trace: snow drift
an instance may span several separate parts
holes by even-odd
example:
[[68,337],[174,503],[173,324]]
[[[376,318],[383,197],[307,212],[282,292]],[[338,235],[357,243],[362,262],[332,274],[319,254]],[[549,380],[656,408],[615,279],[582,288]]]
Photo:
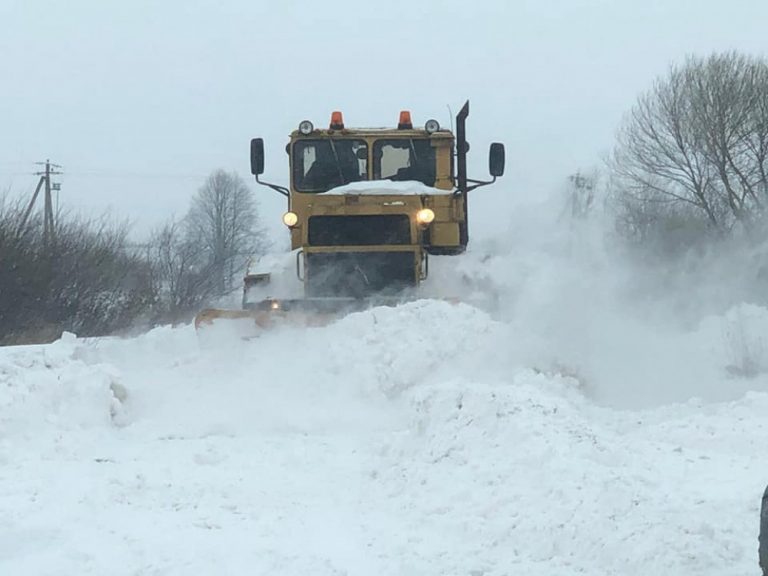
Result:
[[[191,328],[158,329],[136,339],[78,340],[69,335],[53,345],[0,350],[2,501],[0,568],[8,574],[178,574],[199,573],[366,574],[644,574],[651,570],[669,574],[747,573],[754,565],[756,513],[765,467],[767,393],[752,392],[721,404],[694,400],[642,410],[619,410],[595,403],[589,385],[579,375],[520,363],[521,334],[513,324],[496,321],[477,308],[432,300],[353,314],[330,326],[303,330],[285,328],[250,343],[232,340],[219,347],[200,348]],[[689,337],[710,341],[725,317],[707,321]],[[767,312],[760,307],[742,307],[732,313],[763,325]],[[721,376],[727,368],[713,359],[710,363]]]

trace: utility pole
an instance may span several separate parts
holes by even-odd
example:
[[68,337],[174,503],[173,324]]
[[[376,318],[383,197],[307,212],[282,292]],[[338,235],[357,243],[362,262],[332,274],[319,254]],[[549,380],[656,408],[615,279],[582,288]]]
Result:
[[572,189],[570,201],[571,203],[571,216],[576,217],[584,217],[588,213],[594,199],[594,191],[596,180],[596,175],[585,176],[581,175],[580,171],[568,177],[572,184]]
[[32,198],[26,209],[21,221],[17,234],[20,237],[25,230],[27,221],[33,209],[42,188],[44,188],[44,243],[46,248],[50,246],[55,236],[55,224],[52,197],[51,192],[60,190],[60,183],[51,183],[51,176],[62,174],[62,172],[55,170],[63,168],[60,165],[52,164],[49,159],[44,162],[35,163],[45,167],[44,171],[36,172],[35,175],[41,176]]

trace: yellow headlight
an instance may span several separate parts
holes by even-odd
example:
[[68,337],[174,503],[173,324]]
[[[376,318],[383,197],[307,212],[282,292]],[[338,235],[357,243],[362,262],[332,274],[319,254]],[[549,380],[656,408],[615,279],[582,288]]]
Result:
[[416,213],[416,218],[417,222],[421,225],[428,225],[435,219],[435,215],[432,209],[427,208],[423,208]]
[[298,222],[298,215],[295,213],[289,211],[284,214],[282,219],[285,225],[289,227],[294,227]]

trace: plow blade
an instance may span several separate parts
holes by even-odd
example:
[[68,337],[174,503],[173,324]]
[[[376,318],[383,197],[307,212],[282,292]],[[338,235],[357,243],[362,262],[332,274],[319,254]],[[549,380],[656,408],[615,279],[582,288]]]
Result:
[[223,326],[236,327],[237,332],[246,337],[256,337],[263,331],[279,326],[310,327],[324,326],[347,314],[377,306],[395,306],[404,300],[396,298],[356,299],[352,298],[308,298],[304,299],[280,300],[266,300],[258,303],[249,308],[239,310],[225,309],[204,309],[195,318],[195,328],[199,331],[214,326]]
[[205,309],[196,315],[194,322],[196,330],[212,325],[220,320],[252,321],[255,325],[263,327],[268,326],[268,314],[262,311],[240,310],[216,309]]
[[199,337],[203,338],[207,344],[218,341],[217,334],[226,339],[233,336],[243,339],[251,339],[259,336],[263,330],[268,329],[271,325],[272,320],[267,312],[246,310],[214,309],[206,309],[197,314],[194,323]]
[[324,313],[320,311],[315,312],[303,310],[286,311],[281,309],[269,310],[239,310],[217,309],[204,309],[195,318],[195,328],[199,331],[214,326],[237,326],[249,336],[256,336],[262,331],[284,325],[293,326],[324,326],[340,316],[336,314]]

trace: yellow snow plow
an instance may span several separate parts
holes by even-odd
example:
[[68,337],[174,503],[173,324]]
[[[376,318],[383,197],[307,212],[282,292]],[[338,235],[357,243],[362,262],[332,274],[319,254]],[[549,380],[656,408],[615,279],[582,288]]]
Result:
[[456,118],[456,133],[442,128],[436,120],[428,120],[423,127],[414,127],[409,111],[401,111],[396,128],[347,128],[340,112],[333,112],[328,128],[318,129],[308,119],[299,124],[286,147],[290,166],[289,188],[259,180],[265,165],[264,140],[257,138],[251,141],[251,170],[257,182],[287,197],[287,209],[282,219],[289,231],[295,261],[281,271],[249,270],[244,279],[243,302],[241,310],[207,309],[199,313],[194,322],[198,329],[222,320],[247,322],[259,330],[283,323],[305,325],[324,324],[343,314],[373,306],[391,305],[419,296],[419,286],[429,275],[429,255],[458,255],[465,251],[468,241],[467,197],[470,190],[493,183],[504,171],[504,144],[490,144],[489,169],[492,179],[484,182],[467,178],[467,155],[469,148],[464,132],[470,105],[467,101]]

